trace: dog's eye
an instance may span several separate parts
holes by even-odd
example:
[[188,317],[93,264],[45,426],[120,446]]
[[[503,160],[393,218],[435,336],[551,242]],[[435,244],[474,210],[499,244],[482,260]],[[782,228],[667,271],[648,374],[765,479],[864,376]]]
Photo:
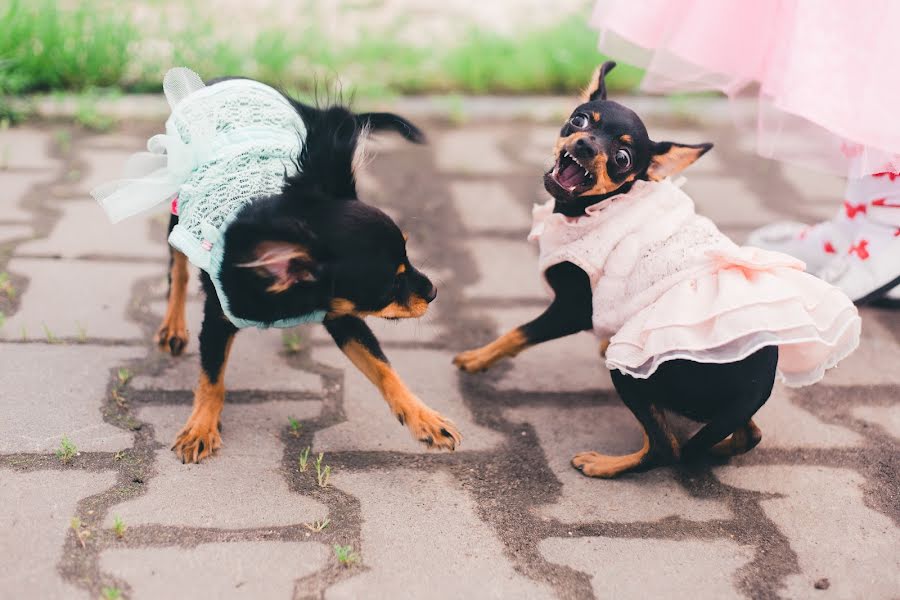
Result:
[[630,152],[626,149],[622,148],[617,151],[615,157],[615,161],[617,165],[621,170],[625,170],[631,167],[632,161]]
[[589,120],[586,115],[580,113],[573,116],[570,120],[570,124],[574,127],[578,129],[583,129],[587,127],[589,123]]

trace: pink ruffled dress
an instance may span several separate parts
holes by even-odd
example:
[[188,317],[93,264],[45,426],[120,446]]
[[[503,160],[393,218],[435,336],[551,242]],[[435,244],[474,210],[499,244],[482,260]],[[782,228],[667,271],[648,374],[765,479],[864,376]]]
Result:
[[600,31],[600,50],[619,61],[643,67],[648,71],[642,85],[647,92],[719,90],[733,97],[746,88],[758,91],[758,150],[761,155],[804,164],[843,176],[860,177],[875,173],[900,171],[900,120],[897,116],[897,103],[900,98],[900,79],[898,75],[900,2],[892,0],[678,0],[598,0],[590,23]]
[[804,272],[804,263],[787,255],[736,245],[708,219],[696,214],[693,202],[678,185],[667,179],[661,182],[637,181],[631,191],[588,207],[584,216],[572,218],[553,212],[553,200],[534,208],[530,240],[539,242],[541,274],[558,263],[572,262],[588,274],[593,292],[593,326],[596,334],[611,341],[606,352],[607,366],[638,378],[649,378],[663,362],[680,358],[707,363],[735,362],[766,346],[779,346],[778,376],[790,387],[813,384],[858,346],[861,322],[854,304],[838,289]]

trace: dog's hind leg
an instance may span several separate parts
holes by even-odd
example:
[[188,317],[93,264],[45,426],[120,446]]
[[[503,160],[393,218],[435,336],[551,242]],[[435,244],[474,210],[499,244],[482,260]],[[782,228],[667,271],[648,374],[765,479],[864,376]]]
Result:
[[186,463],[199,462],[221,446],[220,427],[220,418],[225,396],[224,371],[237,328],[225,317],[215,290],[207,275],[203,274],[203,282],[206,293],[203,322],[200,335],[201,375],[195,393],[192,414],[177,436],[172,448],[180,459]]
[[640,393],[641,382],[616,371],[612,371],[613,382],[622,399],[644,428],[644,440],[642,448],[636,452],[622,456],[610,456],[592,452],[578,453],[572,460],[572,465],[586,475],[594,477],[611,478],[630,471],[639,471],[676,462],[680,456],[679,443],[670,429],[663,413],[647,400],[644,394]]
[[[160,349],[165,352],[169,352],[174,356],[181,355],[188,342],[188,334],[186,322],[185,308],[188,278],[188,262],[186,256],[181,252],[169,246],[170,255],[168,277],[168,302],[164,318],[156,334],[155,339]],[[168,231],[170,233],[178,221],[177,215],[171,215]]]
[[716,456],[724,457],[728,457],[746,453],[758,445],[761,440],[761,432],[751,418],[744,426],[740,427],[728,438],[716,444],[710,449],[710,453]]

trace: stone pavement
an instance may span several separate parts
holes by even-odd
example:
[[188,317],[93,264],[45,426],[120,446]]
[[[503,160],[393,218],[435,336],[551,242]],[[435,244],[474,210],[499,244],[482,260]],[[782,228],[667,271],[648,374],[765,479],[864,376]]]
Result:
[[[524,240],[556,126],[501,122],[450,125],[422,122],[433,143],[424,149],[385,139],[365,181],[368,198],[398,217],[417,262],[438,281],[441,295],[422,321],[374,324],[390,358],[413,389],[461,428],[464,443],[455,454],[425,452],[391,417],[378,395],[317,328],[239,334],[228,382],[222,450],[201,465],[181,465],[167,448],[190,406],[198,365],[196,338],[178,360],[158,354],[151,340],[165,303],[165,213],[110,226],[85,193],[94,183],[116,175],[126,158],[157,125],[132,125],[112,134],[92,134],[49,124],[0,132],[0,269],[9,279],[0,291],[0,497],[0,598],[196,597],[233,598],[647,598],[900,598],[900,311],[865,309],[863,346],[820,385],[794,392],[779,387],[758,417],[764,438],[757,450],[727,463],[663,469],[610,481],[586,479],[567,464],[577,451],[629,452],[641,444],[638,425],[616,397],[597,357],[597,342],[586,334],[546,344],[484,375],[463,376],[449,364],[453,355],[537,314],[547,301],[536,276],[535,249]],[[841,182],[754,158],[729,126],[700,126],[660,114],[648,123],[655,139],[716,142],[716,149],[688,172],[688,186],[704,212],[737,238],[773,217],[816,219],[836,209]],[[298,457],[307,446],[333,470],[327,486],[319,487],[312,467],[298,469]],[[335,545],[350,546],[358,559],[345,567],[336,557]],[[196,295],[189,305],[189,327],[199,332],[200,308]],[[64,437],[78,449],[69,461],[55,455]]]

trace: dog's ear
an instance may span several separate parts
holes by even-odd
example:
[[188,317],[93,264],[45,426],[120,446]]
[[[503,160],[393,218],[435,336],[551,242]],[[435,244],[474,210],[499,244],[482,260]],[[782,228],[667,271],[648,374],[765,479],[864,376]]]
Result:
[[393,131],[400,134],[408,141],[419,144],[425,143],[425,136],[422,131],[409,121],[402,117],[393,113],[385,112],[372,112],[370,113],[361,113],[356,116],[358,125],[362,128],[366,128],[373,132],[386,131]]
[[318,267],[316,262],[309,253],[307,249],[299,244],[285,241],[264,241],[257,244],[253,251],[253,259],[236,265],[240,267],[253,269],[262,276],[274,280],[266,291],[274,293],[283,292],[299,282],[315,282],[318,277]]
[[606,100],[607,96],[605,77],[617,64],[613,61],[606,61],[595,70],[588,85],[581,94],[581,101],[584,102],[599,100]]
[[707,143],[692,145],[687,145],[670,142],[654,142],[651,149],[652,155],[647,171],[647,178],[652,181],[659,181],[681,172],[713,147],[713,143]]

